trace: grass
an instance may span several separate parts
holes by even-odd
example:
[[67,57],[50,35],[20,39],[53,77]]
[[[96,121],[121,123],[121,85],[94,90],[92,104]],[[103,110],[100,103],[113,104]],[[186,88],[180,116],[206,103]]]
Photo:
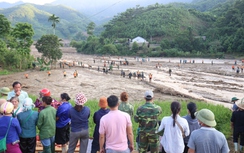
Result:
[[[203,102],[195,102],[197,106],[198,110],[200,110],[204,108],[210,109],[215,115],[215,119],[217,123],[217,125],[215,128],[223,133],[226,137],[226,138],[230,138],[232,134],[230,124],[230,120],[232,112],[227,108],[221,105],[216,105],[210,104]],[[91,114],[90,113],[89,124],[89,134],[92,138],[95,125],[93,122],[93,115],[96,111],[100,109],[98,105],[98,101],[96,100],[88,100],[88,101],[85,105],[85,106],[89,107]],[[154,101],[155,104],[159,105],[162,109],[162,114],[159,116],[158,120],[160,120],[165,116],[170,116],[171,114],[170,106],[171,102],[163,101]],[[180,116],[185,116],[187,113],[187,106],[186,108],[187,102],[181,102],[181,111]],[[135,102],[131,104],[134,106],[134,115],[136,112],[137,108],[145,103],[146,102]],[[138,123],[136,123],[135,124],[134,119],[132,119],[134,137],[136,137],[136,131],[138,127]],[[29,95],[33,100],[34,102],[37,96]],[[74,101],[72,100],[70,102],[74,107]]]

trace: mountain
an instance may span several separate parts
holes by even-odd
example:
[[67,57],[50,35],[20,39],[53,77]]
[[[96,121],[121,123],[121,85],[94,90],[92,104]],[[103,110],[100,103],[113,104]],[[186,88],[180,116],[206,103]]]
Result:
[[121,0],[111,1],[102,0],[104,1],[98,0],[92,0],[92,6],[91,4],[91,0],[57,0],[50,4],[56,5],[60,5],[59,4],[71,7],[85,14],[92,20],[97,24],[101,24],[101,20],[111,19],[113,16],[123,12],[130,8],[134,8],[138,6],[142,6],[144,7],[149,5],[153,5],[157,3],[162,4],[166,4],[172,2],[184,2],[189,3],[193,0],[145,0]]
[[130,9],[114,17],[109,23],[105,25],[105,31],[103,34],[104,37],[115,38],[133,38],[137,36],[141,36],[149,40],[152,37],[168,38],[172,38],[186,31],[190,28],[195,36],[199,35],[209,27],[214,19],[213,17],[207,14],[202,13],[192,9],[188,10],[183,8],[177,8],[170,5],[154,5],[156,6],[141,7]]
[[17,5],[24,4],[24,2],[20,1],[19,1],[15,3],[1,2],[0,3],[0,8],[9,8]]
[[52,23],[48,22],[48,18],[53,14],[54,14],[60,18],[60,22],[56,25],[56,34],[61,38],[65,39],[69,39],[79,32],[83,32],[86,31],[86,27],[90,21],[90,20],[85,17],[84,15],[77,11],[73,9],[60,5],[57,6],[47,5],[22,4],[22,5],[15,6],[7,9],[0,10],[0,14],[2,14],[14,25],[18,22],[26,22],[32,25],[33,28],[35,32],[34,38],[35,40],[40,38],[43,34],[51,34],[52,32]]

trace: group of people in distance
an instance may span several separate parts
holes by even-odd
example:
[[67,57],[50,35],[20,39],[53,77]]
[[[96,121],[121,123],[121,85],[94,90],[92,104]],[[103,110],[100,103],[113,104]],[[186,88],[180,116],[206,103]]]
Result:
[[[160,122],[159,116],[162,112],[162,108],[153,102],[154,95],[152,91],[146,91],[144,95],[145,103],[137,109],[135,115],[133,106],[128,101],[128,93],[122,92],[120,96],[121,103],[118,97],[114,95],[107,97],[101,97],[98,104],[100,109],[94,112],[93,119],[95,126],[91,149],[91,153],[131,153],[134,149],[134,136],[132,128],[132,119],[139,124],[137,131],[136,145],[140,153],[145,153],[149,151],[155,153],[159,153],[159,142],[162,146],[162,153],[229,153],[229,148],[225,136],[220,132],[214,128],[216,125],[215,117],[212,111],[208,109],[203,109],[197,112],[197,107],[195,103],[191,102],[187,104],[188,114],[182,117],[180,116],[181,104],[175,101],[171,103],[171,115],[163,117]],[[13,82],[13,91],[10,91],[5,88],[0,89],[6,94],[0,97],[0,110],[1,114],[0,121],[0,140],[6,136],[7,140],[7,148],[6,153],[34,153],[36,146],[36,127],[38,128],[40,140],[43,146],[43,153],[55,153],[55,143],[62,145],[62,153],[74,153],[78,142],[80,147],[79,152],[86,153],[89,139],[89,119],[91,112],[89,107],[85,106],[87,99],[83,93],[76,94],[74,107],[69,101],[71,99],[67,93],[61,93],[59,102],[53,99],[49,90],[45,88],[40,91],[40,96],[35,103],[29,98],[27,93],[21,90],[21,82]],[[240,146],[240,152],[244,143],[243,135],[244,117],[244,99],[234,102],[238,109],[234,111],[231,118],[231,122],[234,130],[233,134],[235,150],[238,151],[237,144],[239,135],[241,137]],[[34,107],[38,107],[38,111],[33,110]]]

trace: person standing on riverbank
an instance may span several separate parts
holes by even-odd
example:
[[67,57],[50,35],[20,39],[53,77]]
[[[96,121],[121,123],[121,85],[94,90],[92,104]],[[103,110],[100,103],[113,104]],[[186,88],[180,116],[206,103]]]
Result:
[[[235,153],[237,153],[238,150],[241,152],[243,151],[244,141],[244,98],[240,100],[241,101],[236,102],[236,106],[238,107],[238,111],[233,111],[231,119],[231,126],[233,130],[233,141],[234,145]],[[240,143],[239,150],[238,147],[238,140],[240,136]]]

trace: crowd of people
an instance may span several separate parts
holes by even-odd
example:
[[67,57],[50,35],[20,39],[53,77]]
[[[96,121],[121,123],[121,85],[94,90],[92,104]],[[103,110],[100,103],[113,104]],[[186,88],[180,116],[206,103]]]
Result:
[[[128,93],[122,92],[119,99],[115,94],[108,97],[100,97],[99,104],[100,109],[94,112],[93,119],[95,126],[91,149],[91,153],[129,153],[135,150],[134,146],[134,137],[132,125],[132,120],[139,124],[136,136],[136,149],[141,153],[145,153],[149,151],[152,153],[157,153],[161,151],[163,153],[226,153],[230,152],[225,135],[214,128],[216,125],[215,117],[212,111],[208,109],[203,109],[197,112],[197,107],[195,103],[191,102],[187,104],[188,115],[180,117],[181,105],[178,101],[171,102],[171,115],[163,117],[160,122],[159,116],[162,112],[162,108],[153,102],[154,94],[152,91],[146,91],[144,95],[145,103],[136,110],[134,115],[134,107],[128,102]],[[86,96],[81,92],[76,94],[75,99],[75,105],[71,106],[69,94],[65,93],[60,94],[60,100],[51,99],[51,92],[45,88],[40,91],[40,96],[35,102],[29,97],[27,92],[21,90],[21,82],[14,82],[12,91],[5,87],[0,89],[0,110],[1,114],[0,119],[0,141],[6,136],[6,153],[35,153],[36,145],[36,135],[37,133],[36,126],[39,131],[39,136],[43,149],[43,153],[55,153],[55,143],[62,145],[62,153],[74,153],[79,140],[79,153],[86,153],[89,139],[89,118],[91,113],[90,108],[84,105],[87,101]],[[239,100],[235,96],[232,99],[236,108],[233,112],[231,119],[231,124],[233,128],[233,140],[236,152],[243,150],[244,139],[244,99]],[[238,139],[240,136],[240,146],[238,149]],[[36,107],[38,111],[32,110]]]

